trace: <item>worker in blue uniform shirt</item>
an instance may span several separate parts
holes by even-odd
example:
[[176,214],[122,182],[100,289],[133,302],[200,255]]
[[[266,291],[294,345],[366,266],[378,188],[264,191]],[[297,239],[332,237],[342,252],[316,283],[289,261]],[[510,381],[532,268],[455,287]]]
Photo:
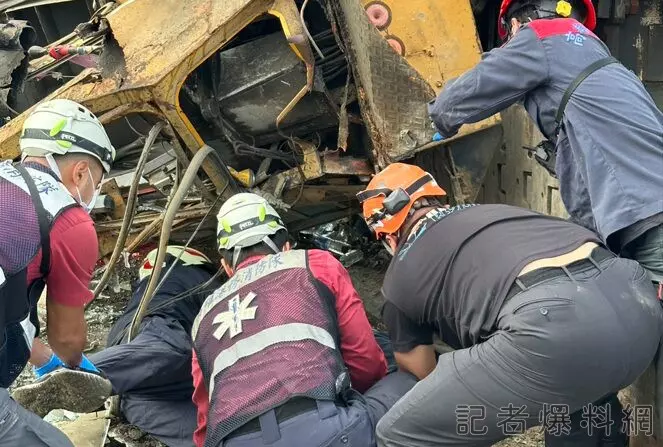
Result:
[[536,159],[559,179],[562,200],[573,221],[597,232],[615,252],[640,262],[657,285],[663,281],[663,116],[638,77],[610,56],[608,48],[592,31],[596,25],[596,14],[591,0],[502,0],[498,26],[500,36],[508,40],[503,46],[492,50],[471,70],[448,82],[439,96],[429,104],[429,113],[442,138],[448,138],[456,134],[463,124],[477,122],[520,102],[548,140],[537,150]]

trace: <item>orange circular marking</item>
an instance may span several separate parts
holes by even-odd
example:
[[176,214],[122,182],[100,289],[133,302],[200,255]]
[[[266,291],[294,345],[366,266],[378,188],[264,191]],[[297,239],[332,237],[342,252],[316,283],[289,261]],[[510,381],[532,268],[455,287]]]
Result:
[[380,1],[376,1],[370,3],[366,5],[365,10],[369,18],[370,22],[380,30],[387,28],[391,22],[391,11],[387,5]]
[[395,51],[402,56],[405,56],[405,46],[401,39],[395,36],[389,35],[390,36],[386,36],[387,41],[389,44],[394,50]]

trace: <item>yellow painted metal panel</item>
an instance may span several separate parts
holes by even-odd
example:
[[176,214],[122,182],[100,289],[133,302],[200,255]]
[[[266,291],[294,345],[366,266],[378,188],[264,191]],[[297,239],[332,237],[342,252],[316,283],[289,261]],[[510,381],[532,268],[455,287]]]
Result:
[[[459,76],[476,65],[481,59],[481,48],[476,31],[476,25],[469,0],[385,0],[381,1],[369,0],[362,0],[366,13],[371,21],[395,50],[401,54],[408,62],[429,84],[436,94],[440,93],[448,80]],[[479,122],[462,126],[455,139],[500,124],[501,120],[498,114]]]
[[480,60],[481,50],[476,31],[476,27],[469,0],[387,0],[383,1],[363,0],[366,11],[372,21],[395,49],[402,50],[401,54],[418,71],[438,94],[446,81],[461,74],[474,66]]

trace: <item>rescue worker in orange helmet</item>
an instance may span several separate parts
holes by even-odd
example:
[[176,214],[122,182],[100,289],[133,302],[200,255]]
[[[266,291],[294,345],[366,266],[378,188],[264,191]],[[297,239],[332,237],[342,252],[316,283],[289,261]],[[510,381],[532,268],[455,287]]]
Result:
[[[409,446],[489,446],[508,436],[542,424],[546,431],[546,445],[589,446],[626,444],[620,410],[613,408],[608,418],[610,433],[595,428],[591,434],[583,425],[583,406],[604,415],[609,406],[602,400],[633,382],[645,370],[655,356],[662,331],[663,311],[644,269],[635,261],[617,258],[594,232],[573,223],[529,210],[501,204],[444,206],[445,192],[428,173],[415,166],[395,162],[373,178],[365,191],[358,194],[367,224],[393,255],[381,289],[385,300],[382,314],[400,367],[421,379],[376,425],[379,447]],[[437,356],[433,344],[435,335],[456,350]],[[511,424],[503,422],[511,415]]]

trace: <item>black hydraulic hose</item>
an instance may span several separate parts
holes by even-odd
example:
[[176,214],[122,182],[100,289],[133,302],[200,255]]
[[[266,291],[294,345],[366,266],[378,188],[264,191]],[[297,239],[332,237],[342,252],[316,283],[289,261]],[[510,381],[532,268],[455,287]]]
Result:
[[92,301],[86,305],[86,309],[91,304],[94,299],[98,297],[105,287],[116,264],[122,252],[135,214],[138,188],[142,174],[152,147],[156,139],[166,124],[160,121],[154,125],[150,131],[146,140],[139,160],[137,166],[127,199],[127,204],[121,228],[111,257],[101,278],[94,291],[94,297]]
[[193,183],[202,164],[208,155],[215,153],[213,149],[208,145],[204,145],[201,149],[196,152],[182,178],[179,186],[170,203],[164,215],[159,244],[157,254],[152,273],[149,278],[148,284],[142,297],[139,306],[133,319],[129,333],[129,341],[135,337],[138,331],[141,322],[147,313],[150,302],[156,290],[165,258],[167,253],[166,251],[169,240],[173,222],[181,204],[188,193]]

